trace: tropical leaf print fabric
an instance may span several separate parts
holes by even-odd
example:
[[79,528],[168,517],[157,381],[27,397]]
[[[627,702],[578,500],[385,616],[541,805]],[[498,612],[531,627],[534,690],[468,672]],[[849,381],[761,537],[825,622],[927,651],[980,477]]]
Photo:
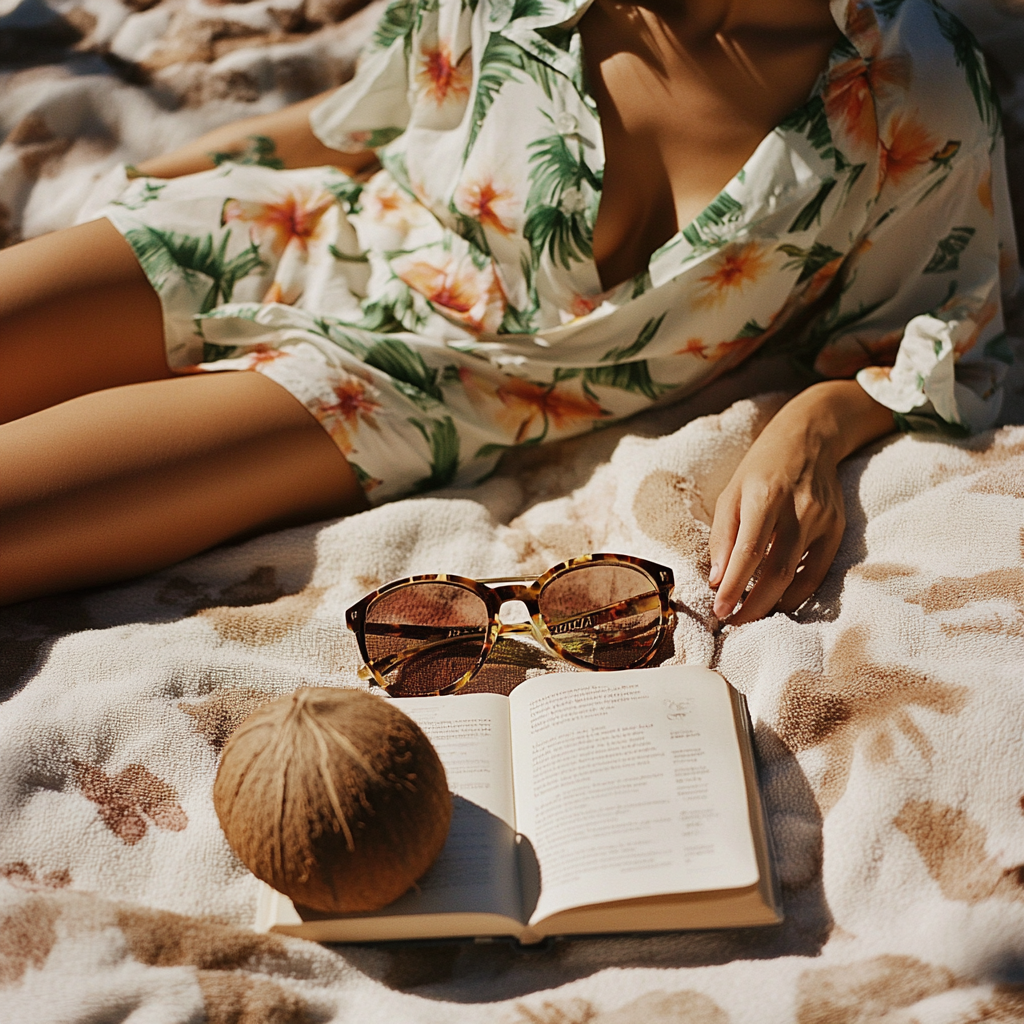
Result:
[[353,79],[313,110],[311,126],[325,144],[342,151],[377,150],[383,169],[364,185],[331,168],[286,171],[227,163],[205,174],[164,182],[139,178],[105,213],[126,236],[163,299],[171,365],[257,369],[286,386],[320,420],[355,467],[373,501],[486,475],[503,449],[587,431],[669,396],[695,390],[766,344],[780,348],[823,377],[854,377],[904,425],[967,431],[988,427],[998,415],[1009,350],[1003,334],[1001,297],[1018,279],[996,103],[975,41],[953,16],[925,0],[833,0],[832,11],[842,35],[811,97],[762,141],[744,167],[702,213],[653,254],[644,273],[604,291],[590,248],[601,195],[604,153],[599,113],[585,86],[578,24],[587,0],[395,0],[385,13]]

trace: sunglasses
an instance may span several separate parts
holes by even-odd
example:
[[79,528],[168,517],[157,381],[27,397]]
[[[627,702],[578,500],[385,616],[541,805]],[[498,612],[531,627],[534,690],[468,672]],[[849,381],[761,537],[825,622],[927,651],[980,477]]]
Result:
[[[346,625],[355,633],[364,665],[360,677],[372,678],[392,696],[421,696],[453,693],[466,685],[482,667],[500,634],[529,633],[549,650],[569,662],[591,670],[618,670],[643,666],[654,656],[673,616],[669,600],[675,580],[671,568],[633,556],[601,553],[581,556],[556,565],[539,576],[517,576],[476,580],[449,574],[420,575],[394,581],[369,594],[346,611]],[[531,617],[528,622],[502,623],[497,616],[502,605],[509,601],[523,601]]]

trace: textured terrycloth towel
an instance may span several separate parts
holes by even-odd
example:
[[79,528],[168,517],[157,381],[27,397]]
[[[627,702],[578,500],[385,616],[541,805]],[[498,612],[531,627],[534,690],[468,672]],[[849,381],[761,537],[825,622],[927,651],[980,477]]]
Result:
[[[622,436],[607,461],[582,444],[550,450],[471,494],[411,499],[328,525],[285,532],[208,554],[132,585],[14,608],[3,617],[7,699],[0,705],[0,886],[1,1016],[14,1021],[103,1019],[138,1006],[141,1020],[246,1020],[589,1022],[593,1020],[812,1021],[908,1020],[960,1022],[1024,1018],[1024,991],[996,985],[1020,958],[1024,919],[1024,428],[1007,428],[963,444],[906,435],[852,460],[843,472],[850,528],[818,599],[802,610],[717,634],[706,580],[708,523],[715,497],[778,399],[743,401],[662,437]],[[529,955],[504,948],[443,945],[428,949],[326,949],[240,930],[252,920],[257,885],[230,853],[212,812],[211,789],[219,750],[231,729],[255,704],[302,684],[356,685],[357,650],[341,619],[346,605],[390,577],[442,569],[478,576],[535,571],[585,550],[623,550],[664,562],[675,569],[681,602],[674,659],[716,666],[749,697],[788,916],[782,927],[761,932],[581,940]],[[519,660],[522,674],[550,667],[540,655]],[[195,919],[209,913],[240,928]],[[984,1004],[1004,1015],[979,1017]]]
[[[962,443],[921,436],[893,438],[850,461],[843,470],[849,525],[840,554],[820,593],[799,612],[721,632],[711,613],[706,547],[714,499],[780,397],[730,402],[730,396],[768,388],[769,368],[758,362],[747,377],[615,431],[519,456],[483,488],[400,502],[345,520],[289,531],[221,549],[130,585],[26,604],[0,615],[0,1022],[38,1022],[485,1022],[489,1024],[912,1024],[1024,1021],[1024,427],[1009,427]],[[715,666],[749,697],[785,900],[786,923],[763,931],[581,940],[526,954],[501,944],[329,948],[250,932],[257,887],[221,838],[210,796],[219,751],[234,726],[258,703],[302,684],[357,685],[355,644],[341,621],[346,605],[391,577],[444,570],[482,576],[539,570],[582,551],[627,551],[672,565],[680,602],[673,660]],[[0,53],[36,65],[0,72],[0,116],[9,133],[0,150],[0,189],[9,239],[71,222],[90,184],[116,161],[137,159],[225,120],[341,80],[376,10],[333,24],[353,4],[275,0],[212,7],[192,0],[53,0],[61,16],[26,2],[0,22]],[[993,8],[963,3],[1012,70],[1024,35]],[[557,666],[542,654],[520,654],[496,685]],[[1024,100],[1020,86],[1007,79],[1003,97],[1011,114]],[[1024,423],[1019,382],[1009,416]],[[1011,156],[1024,137],[1011,123]]]

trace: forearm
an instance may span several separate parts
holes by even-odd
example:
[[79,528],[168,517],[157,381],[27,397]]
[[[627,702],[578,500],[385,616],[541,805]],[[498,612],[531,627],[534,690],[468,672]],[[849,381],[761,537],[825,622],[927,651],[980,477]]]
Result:
[[357,154],[343,153],[325,146],[313,133],[309,123],[309,113],[323,99],[324,93],[278,111],[234,122],[212,131],[182,147],[139,164],[136,169],[140,175],[171,178],[211,169],[224,160],[237,156],[246,162],[261,162],[269,166],[291,168],[334,165],[350,173],[360,172],[374,162],[376,156],[371,149]]
[[786,426],[799,432],[805,432],[807,449],[821,453],[823,458],[835,465],[860,448],[896,430],[892,411],[876,401],[854,380],[831,380],[817,383],[798,394],[777,413],[778,427]]

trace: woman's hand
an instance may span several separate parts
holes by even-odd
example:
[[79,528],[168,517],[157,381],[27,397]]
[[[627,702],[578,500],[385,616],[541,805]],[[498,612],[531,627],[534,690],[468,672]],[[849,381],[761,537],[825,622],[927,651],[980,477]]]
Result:
[[741,624],[761,617],[773,609],[792,612],[821,584],[838,550],[845,526],[842,490],[838,478],[838,464],[848,454],[895,429],[891,411],[873,400],[854,380],[820,382],[800,393],[777,413],[751,447],[717,501],[710,541],[712,566],[709,581],[718,591],[713,611],[724,620],[734,611],[755,572],[758,579],[729,623]]
[[314,135],[309,122],[309,114],[329,93],[323,93],[269,114],[259,115],[225,125],[177,149],[139,164],[135,169],[140,176],[171,178],[211,169],[221,160],[235,156],[243,157],[258,148],[261,160],[268,166],[295,168],[331,165],[354,174],[367,168],[377,159],[373,150],[352,154],[330,149]]

